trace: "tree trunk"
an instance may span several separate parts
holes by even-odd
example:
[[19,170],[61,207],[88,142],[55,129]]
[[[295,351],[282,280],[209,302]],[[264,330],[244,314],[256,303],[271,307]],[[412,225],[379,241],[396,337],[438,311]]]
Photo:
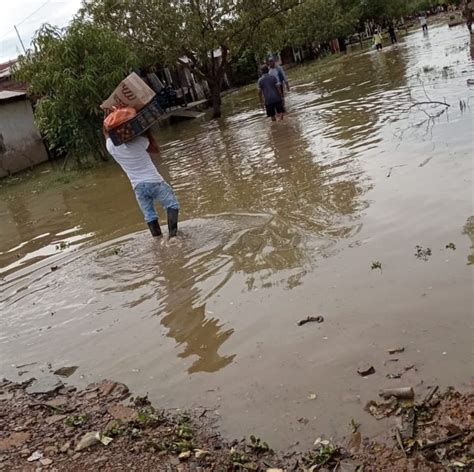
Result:
[[209,84],[211,95],[211,100],[213,111],[213,118],[219,118],[221,115],[221,86],[222,82],[218,80],[216,81],[209,82]]
[[338,38],[339,48],[340,52],[347,52],[347,48],[346,44],[345,39],[344,37],[340,37]]

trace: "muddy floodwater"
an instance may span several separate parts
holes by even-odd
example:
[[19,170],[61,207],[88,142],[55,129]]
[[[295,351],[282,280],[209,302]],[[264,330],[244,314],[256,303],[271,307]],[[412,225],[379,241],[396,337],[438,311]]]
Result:
[[[61,183],[50,166],[38,168],[32,177],[0,188],[0,374],[13,380],[51,376],[50,371],[63,366],[79,366],[66,382],[81,386],[105,377],[120,381],[164,408],[207,407],[220,417],[221,430],[230,437],[256,434],[278,449],[298,442],[307,447],[322,433],[339,438],[349,433],[351,418],[362,423],[362,434],[375,435],[384,428],[362,409],[383,387],[412,385],[419,395],[435,384],[467,388],[471,382],[474,349],[472,273],[474,225],[472,171],[474,90],[466,81],[474,77],[468,31],[463,25],[452,29],[441,23],[424,35],[418,29],[380,52],[356,49],[347,55],[290,70],[292,90],[285,99],[288,112],[284,122],[272,124],[259,107],[254,85],[226,96],[222,120],[201,119],[162,128],[156,132],[163,151],[156,164],[174,187],[182,206],[179,238],[171,242],[153,240],[145,229],[129,183],[114,163]],[[356,373],[362,363],[374,366],[376,373],[365,378]],[[297,325],[299,319],[322,315],[325,322]],[[386,349],[403,346],[405,352],[390,356]],[[389,379],[386,375],[402,372],[401,379]],[[444,103],[414,105],[431,100]]]

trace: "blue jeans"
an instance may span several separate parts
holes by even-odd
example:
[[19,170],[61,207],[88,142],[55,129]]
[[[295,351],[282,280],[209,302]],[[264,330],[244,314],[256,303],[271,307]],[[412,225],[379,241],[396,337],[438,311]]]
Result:
[[158,215],[155,209],[155,202],[157,201],[166,209],[179,209],[180,207],[177,199],[171,186],[167,182],[164,181],[160,182],[140,182],[134,189],[137,201],[147,223],[158,219]]

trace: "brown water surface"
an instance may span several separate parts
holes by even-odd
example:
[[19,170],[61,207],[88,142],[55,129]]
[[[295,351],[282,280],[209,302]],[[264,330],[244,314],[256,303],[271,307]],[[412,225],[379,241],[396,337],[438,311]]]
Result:
[[[280,448],[298,440],[307,447],[322,433],[339,437],[348,433],[351,417],[363,424],[363,434],[376,434],[382,428],[361,409],[382,387],[410,384],[421,394],[431,384],[467,386],[472,373],[473,335],[472,249],[474,229],[472,188],[472,91],[465,82],[473,75],[468,29],[438,25],[425,34],[413,32],[396,45],[380,51],[355,51],[343,57],[291,70],[286,121],[272,125],[259,108],[254,85],[227,96],[221,121],[197,120],[160,129],[157,134],[163,151],[157,166],[174,187],[182,205],[181,237],[171,242],[153,240],[145,229],[130,186],[118,166],[111,164],[69,182],[58,182],[48,166],[39,168],[34,178],[0,188],[0,375],[19,380],[47,374],[51,366],[76,365],[80,367],[68,381],[80,385],[105,377],[125,382],[136,392],[149,394],[160,406],[186,408],[200,405],[217,409],[224,432],[233,438],[254,433]],[[365,379],[356,374],[358,363],[372,363],[377,373]],[[326,321],[297,327],[297,321],[309,315],[323,315]],[[396,363],[386,363],[392,346],[406,347]],[[417,366],[397,381],[385,377],[411,364]],[[432,250],[426,261],[414,256],[416,244]],[[452,105],[411,106],[429,98]],[[370,270],[373,261],[381,261],[382,269]]]

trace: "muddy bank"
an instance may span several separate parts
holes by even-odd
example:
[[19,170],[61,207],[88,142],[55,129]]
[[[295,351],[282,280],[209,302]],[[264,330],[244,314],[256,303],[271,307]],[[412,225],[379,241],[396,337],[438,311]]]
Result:
[[215,424],[216,412],[204,409],[189,411],[166,411],[152,406],[147,397],[131,396],[128,387],[123,384],[107,380],[93,384],[82,390],[62,384],[46,387],[32,379],[20,384],[4,380],[0,385],[0,470],[44,471],[84,471],[88,470],[107,471],[125,470],[130,471],[246,471],[374,471],[385,470],[400,471],[413,470],[422,471],[467,470],[474,465],[474,393],[462,394],[450,389],[441,395],[435,386],[425,398],[415,402],[410,398],[402,400],[392,396],[382,403],[372,402],[365,408],[376,417],[394,416],[396,420],[393,430],[393,439],[386,443],[363,439],[359,429],[361,425],[352,420],[352,433],[345,443],[337,444],[328,439],[317,438],[311,450],[274,451],[264,440],[251,435],[239,441],[228,442],[221,437]]

